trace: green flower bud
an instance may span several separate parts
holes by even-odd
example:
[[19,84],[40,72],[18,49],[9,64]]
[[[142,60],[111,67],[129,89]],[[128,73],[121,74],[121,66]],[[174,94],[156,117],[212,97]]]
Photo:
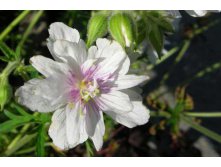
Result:
[[135,34],[135,27],[133,21],[133,20],[129,14],[123,13],[117,13],[110,18],[109,23],[109,30],[113,38],[117,41],[124,47],[130,47],[132,44],[134,40]]
[[91,18],[88,25],[87,36],[88,37],[87,44],[88,47],[91,46],[94,41],[98,38],[99,38],[103,36],[107,33],[107,23],[108,15],[103,13],[98,13],[91,17]]
[[12,95],[12,89],[8,81],[8,77],[4,75],[0,75],[0,111],[2,111],[3,110],[5,105],[10,99]]

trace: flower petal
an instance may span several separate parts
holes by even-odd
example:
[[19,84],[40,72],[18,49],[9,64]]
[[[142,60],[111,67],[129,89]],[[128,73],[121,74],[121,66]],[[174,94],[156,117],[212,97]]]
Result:
[[130,99],[131,100],[133,105],[133,109],[131,112],[123,114],[118,114],[111,111],[106,111],[106,113],[110,116],[116,121],[121,124],[130,128],[132,128],[138,125],[142,125],[148,122],[149,118],[149,110],[143,105],[141,100],[142,100],[141,96],[139,94],[132,90],[128,89],[129,90],[124,90],[123,92],[129,95]]
[[[115,41],[111,41],[104,38],[98,38],[96,42],[97,47],[98,49],[96,53],[96,58],[103,57],[108,58],[112,58],[110,57],[116,56],[119,60],[117,61],[121,61],[122,59],[121,66],[119,66],[118,73],[122,75],[127,73],[129,69],[130,63],[130,61],[124,50],[120,44]],[[125,56],[126,54],[126,58]]]
[[187,13],[193,17],[201,17],[207,14],[207,10],[186,10]]
[[103,113],[101,112],[99,112],[100,116],[100,118],[95,128],[95,130],[94,135],[90,137],[92,140],[94,144],[97,151],[98,151],[102,148],[103,142],[103,138],[105,131],[105,127],[103,117]]
[[118,90],[130,88],[138,85],[149,79],[149,77],[148,76],[140,75],[141,76],[133,75],[122,75],[124,76],[119,76],[117,80],[115,81],[115,85],[117,85],[112,88],[114,90]]
[[110,116],[116,121],[121,124],[130,128],[132,128],[138,125],[142,125],[147,123],[149,119],[149,110],[141,103],[143,102],[132,102],[133,106],[133,111],[129,112],[130,113],[121,114],[117,114],[113,112],[109,111],[106,111],[106,113]]
[[97,48],[96,46],[91,46],[88,50],[88,59],[95,59],[96,58]]
[[74,59],[79,65],[83,64],[87,58],[86,46],[85,45],[83,41],[81,39],[79,43],[74,43],[62,40],[57,40],[53,45],[53,50],[57,57],[61,59],[63,61],[67,63],[71,60],[70,58]]
[[132,111],[133,107],[133,105],[131,103],[128,95],[119,91],[112,91],[106,94],[102,94],[98,97],[95,100],[98,105],[98,107],[105,112],[106,111],[112,111],[118,113],[126,113]]
[[89,136],[92,140],[95,146],[96,150],[100,150],[103,144],[103,136],[105,131],[105,127],[103,118],[103,114],[99,109],[94,103],[90,103],[86,105],[86,122],[87,132]]
[[[111,78],[113,76],[118,76],[119,72],[120,68],[121,69],[124,62],[127,57],[127,56],[125,53],[121,55],[114,54],[116,55],[112,55],[112,57],[106,58],[101,61],[97,64],[97,68],[95,72],[94,73],[94,77],[96,78],[100,78],[104,80],[107,79]],[[102,59],[101,57],[100,59]]]
[[34,79],[30,80],[24,84],[25,85],[21,87],[16,91],[15,95],[18,96],[18,102],[19,102],[24,105],[30,109],[34,111],[44,112],[48,112],[56,110],[59,107],[67,103],[68,98],[70,89],[67,79],[65,75],[60,75],[56,74],[58,75],[51,76],[45,79]]
[[52,60],[52,59],[47,58],[39,55],[40,56],[35,56],[30,59],[30,61],[33,67],[39,71],[40,73],[46,77],[49,77],[51,74],[52,76],[58,74],[56,73],[63,74],[67,74],[69,70],[68,66],[66,64],[57,62]]
[[59,22],[55,22],[50,25],[49,32],[50,35],[49,38],[54,41],[57,40],[66,40],[71,42],[75,42],[78,43],[80,39],[80,35],[78,31],[77,30],[72,28],[68,26],[63,23]]
[[54,144],[58,147],[63,150],[68,150],[70,147],[67,140],[66,131],[66,117],[65,108],[61,108],[57,110],[56,110],[53,115],[52,118],[52,122],[49,129],[49,135],[52,139]]
[[80,102],[77,102],[74,107],[71,105],[67,105],[66,110],[66,131],[68,143],[71,147],[75,147],[77,145],[82,143],[87,140],[88,136],[86,131],[86,127],[85,116],[83,113],[83,110],[81,105]]
[[[32,111],[47,112],[53,111],[64,104],[66,99],[64,94],[63,93],[58,90],[60,90],[60,86],[64,85],[62,81],[58,82],[56,79],[52,78],[42,79],[33,79],[29,81],[23,86],[18,89],[15,94],[18,98],[18,102],[27,107]],[[55,102],[53,101],[59,98],[59,101]],[[61,89],[65,92],[63,88],[61,86]],[[55,91],[52,91],[54,87]]]

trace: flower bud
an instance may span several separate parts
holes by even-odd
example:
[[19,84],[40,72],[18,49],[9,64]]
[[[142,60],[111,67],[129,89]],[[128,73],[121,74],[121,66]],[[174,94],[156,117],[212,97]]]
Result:
[[87,36],[88,37],[87,44],[88,47],[91,46],[92,43],[98,38],[104,36],[107,32],[107,23],[108,15],[103,13],[98,13],[91,17],[91,18],[88,25]]
[[12,95],[12,89],[8,81],[8,77],[4,75],[0,75],[0,111],[2,111],[3,110],[5,105],[10,99]]
[[135,34],[135,30],[133,20],[129,14],[123,13],[118,13],[114,15],[110,18],[109,25],[109,30],[113,38],[117,41],[124,47],[129,47],[131,46],[134,39]]

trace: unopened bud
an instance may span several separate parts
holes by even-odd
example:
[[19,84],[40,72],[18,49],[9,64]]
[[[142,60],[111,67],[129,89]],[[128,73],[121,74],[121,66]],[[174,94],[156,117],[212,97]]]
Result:
[[4,108],[5,104],[7,104],[7,103],[10,99],[12,95],[12,89],[8,81],[8,77],[4,75],[0,75],[0,110],[1,112]]
[[91,18],[88,25],[87,36],[88,37],[87,46],[91,46],[91,45],[96,39],[101,37],[105,35],[107,32],[107,22],[108,16],[107,14],[99,13],[91,17]]
[[109,25],[109,30],[113,38],[117,41],[124,47],[130,47],[132,44],[134,40],[135,34],[135,29],[134,25],[133,20],[129,14],[123,13],[118,13],[114,15],[110,18]]

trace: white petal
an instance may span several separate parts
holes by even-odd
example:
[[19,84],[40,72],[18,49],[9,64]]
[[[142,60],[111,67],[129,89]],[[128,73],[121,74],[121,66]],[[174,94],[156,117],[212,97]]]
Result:
[[49,129],[49,135],[52,139],[54,144],[58,147],[63,150],[68,150],[70,147],[67,140],[66,131],[66,117],[65,108],[62,108],[55,111],[52,117],[52,122]]
[[84,62],[85,63],[81,66],[81,70],[83,74],[84,73],[88,70],[94,66],[95,68],[96,61],[99,59],[89,59]]
[[127,94],[132,102],[133,106],[133,110],[131,112],[123,114],[118,114],[110,111],[106,111],[106,113],[112,117],[113,119],[119,123],[124,125],[130,128],[134,127],[138,125],[142,125],[148,122],[149,118],[149,111],[142,103],[142,98],[139,94],[132,90],[128,89],[127,90],[123,90],[123,92]]
[[107,94],[102,94],[98,97],[95,99],[98,105],[104,112],[107,111],[112,111],[118,113],[126,113],[132,111],[133,107],[133,105],[131,103],[128,95],[119,91],[112,91]]
[[66,41],[61,40],[57,40],[53,45],[53,50],[57,57],[58,57],[63,60],[63,61],[68,63],[69,60],[70,62],[70,58],[74,59],[79,65],[83,64],[87,58],[87,54],[85,45],[83,41],[81,39],[79,43],[73,43]]
[[126,75],[124,74],[128,73],[130,65],[130,60],[128,56],[127,56],[125,60],[123,62],[121,68],[120,68],[118,73],[120,74],[118,75]]
[[88,104],[86,107],[86,120],[87,132],[89,136],[92,140],[95,146],[96,150],[100,150],[102,146],[103,142],[103,136],[105,131],[105,127],[103,119],[103,113],[100,111],[98,110],[100,109],[93,104]]
[[[34,111],[44,112],[48,112],[56,110],[58,107],[62,106],[65,102],[66,97],[65,94],[65,89],[61,86],[65,85],[63,83],[62,77],[60,81],[51,77],[46,79],[40,80],[42,79],[33,79],[25,83],[25,85],[21,87],[17,90],[15,94],[18,98],[18,102],[27,107],[31,110]],[[56,100],[59,99],[58,101]]]
[[201,17],[207,14],[207,11],[205,10],[186,10],[186,12],[190,15],[194,17]]
[[72,105],[67,105],[66,110],[66,131],[68,143],[71,147],[75,147],[77,145],[82,143],[87,140],[88,136],[86,131],[86,127],[85,116],[83,112],[82,106],[81,106],[80,102],[76,102],[78,103],[74,104],[74,108]]
[[109,111],[105,112],[109,115],[116,121],[121,124],[130,128],[132,128],[136,126],[146,124],[148,122],[149,118],[149,111],[141,102],[135,101],[137,102],[132,102],[133,106],[133,111],[129,112],[130,113],[121,114],[117,114],[113,112]]
[[35,56],[31,58],[30,61],[33,67],[37,69],[40,73],[46,77],[50,76],[51,75],[56,75],[57,73],[60,74],[67,74],[69,70],[68,66],[66,64],[53,61],[54,60],[41,56]]
[[111,41],[104,38],[100,38],[96,40],[96,44],[98,49],[96,53],[96,58],[103,57],[108,58],[112,58],[114,56],[119,59],[118,61],[122,60],[120,67],[119,65],[118,73],[124,75],[122,74],[126,74],[128,72],[130,64],[130,61],[124,50],[120,44],[115,41]]
[[97,151],[98,151],[102,148],[103,142],[103,138],[105,131],[105,127],[103,117],[103,113],[101,112],[99,112],[100,116],[100,118],[95,128],[95,130],[94,135],[90,137],[92,140],[94,144]]
[[96,58],[97,48],[96,46],[91,46],[88,50],[88,59],[95,59]]
[[49,38],[54,41],[57,40],[66,40],[71,42],[75,42],[78,43],[80,39],[80,35],[78,31],[77,30],[72,28],[68,26],[63,23],[59,22],[55,22],[50,25],[49,32],[50,35]]
[[149,77],[148,76],[140,75],[141,76],[133,75],[122,75],[124,76],[119,76],[117,80],[115,81],[115,85],[117,85],[112,88],[114,90],[118,90],[130,88],[138,85],[149,79]]
[[95,73],[94,77],[97,78],[101,78],[106,79],[113,75],[117,75],[119,74],[119,70],[122,68],[123,62],[124,64],[126,57],[127,59],[127,55],[124,53],[118,53],[122,55],[120,55],[114,54],[116,55],[112,55],[112,57],[106,58],[98,63],[98,67]]
[[137,87],[136,87],[132,89],[121,90],[121,92],[122,92],[128,95],[131,101],[142,101],[142,96],[139,94],[142,93],[142,90]]

